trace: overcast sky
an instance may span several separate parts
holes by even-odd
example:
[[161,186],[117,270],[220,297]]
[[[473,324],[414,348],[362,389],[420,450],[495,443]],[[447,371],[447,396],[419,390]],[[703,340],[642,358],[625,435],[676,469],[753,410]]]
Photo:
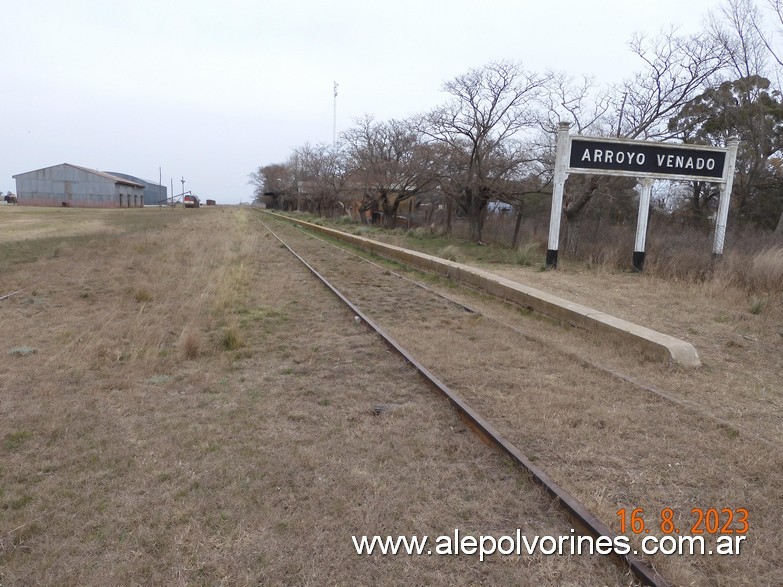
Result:
[[333,82],[338,81],[337,130],[346,130],[358,116],[368,113],[381,120],[400,118],[431,109],[445,99],[440,85],[469,69],[500,59],[519,60],[530,70],[556,69],[575,75],[592,74],[600,84],[618,82],[641,67],[627,46],[634,31],[654,33],[674,23],[684,32],[697,32],[708,11],[718,9],[719,0],[534,0],[212,0],[169,1],[163,0],[21,0],[4,3],[0,13],[0,191],[15,191],[14,174],[66,162],[106,171],[118,171],[157,181],[160,166],[165,186],[173,178],[178,193],[184,175],[185,189],[225,204],[253,198],[247,175],[262,165],[286,161],[293,149],[307,143],[330,143],[333,131]]

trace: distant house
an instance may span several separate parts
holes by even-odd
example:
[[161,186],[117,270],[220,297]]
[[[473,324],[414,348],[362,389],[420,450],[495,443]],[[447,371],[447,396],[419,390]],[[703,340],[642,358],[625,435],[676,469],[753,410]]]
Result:
[[168,188],[156,182],[127,174],[108,170],[108,174],[140,184],[144,186],[143,194],[145,205],[166,205],[168,198]]
[[15,175],[18,204],[36,206],[61,206],[113,208],[140,207],[144,205],[144,185],[134,181],[99,171],[67,163],[57,165]]
[[494,201],[492,200],[487,203],[486,210],[491,213],[496,213],[503,214],[511,212],[513,209],[512,205],[505,202],[499,201]]

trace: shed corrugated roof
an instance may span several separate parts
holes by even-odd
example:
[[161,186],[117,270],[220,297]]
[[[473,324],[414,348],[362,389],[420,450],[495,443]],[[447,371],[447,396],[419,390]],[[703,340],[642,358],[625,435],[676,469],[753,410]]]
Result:
[[143,185],[133,181],[127,179],[112,175],[108,173],[72,164],[64,163],[67,165],[88,172],[98,175],[122,184],[140,187],[144,187]]
[[[144,188],[144,185],[132,181],[90,168],[68,163],[63,163],[63,165],[78,169],[90,173],[100,176],[120,184]],[[20,175],[22,175],[51,168],[57,166],[50,166],[48,167],[42,168],[35,170],[12,176],[14,179]]]
[[141,182],[146,182],[149,186],[156,187],[167,187],[162,184],[160,184],[156,181],[143,178],[120,172],[109,171],[107,172],[103,172],[110,175],[114,175],[121,178],[128,179],[132,181]]

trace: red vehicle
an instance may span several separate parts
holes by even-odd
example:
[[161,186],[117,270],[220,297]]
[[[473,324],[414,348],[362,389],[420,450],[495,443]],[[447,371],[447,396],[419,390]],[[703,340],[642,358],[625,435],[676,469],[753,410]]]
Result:
[[183,198],[183,204],[185,208],[200,208],[200,201],[198,197],[194,195],[185,195]]

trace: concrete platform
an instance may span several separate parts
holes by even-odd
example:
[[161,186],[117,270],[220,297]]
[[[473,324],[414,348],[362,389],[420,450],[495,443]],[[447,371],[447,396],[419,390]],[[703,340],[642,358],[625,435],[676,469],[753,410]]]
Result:
[[347,233],[267,211],[267,213],[390,259],[451,278],[531,310],[609,338],[620,343],[633,345],[645,354],[659,360],[689,367],[701,367],[697,351],[690,343],[545,292],[474,267]]

